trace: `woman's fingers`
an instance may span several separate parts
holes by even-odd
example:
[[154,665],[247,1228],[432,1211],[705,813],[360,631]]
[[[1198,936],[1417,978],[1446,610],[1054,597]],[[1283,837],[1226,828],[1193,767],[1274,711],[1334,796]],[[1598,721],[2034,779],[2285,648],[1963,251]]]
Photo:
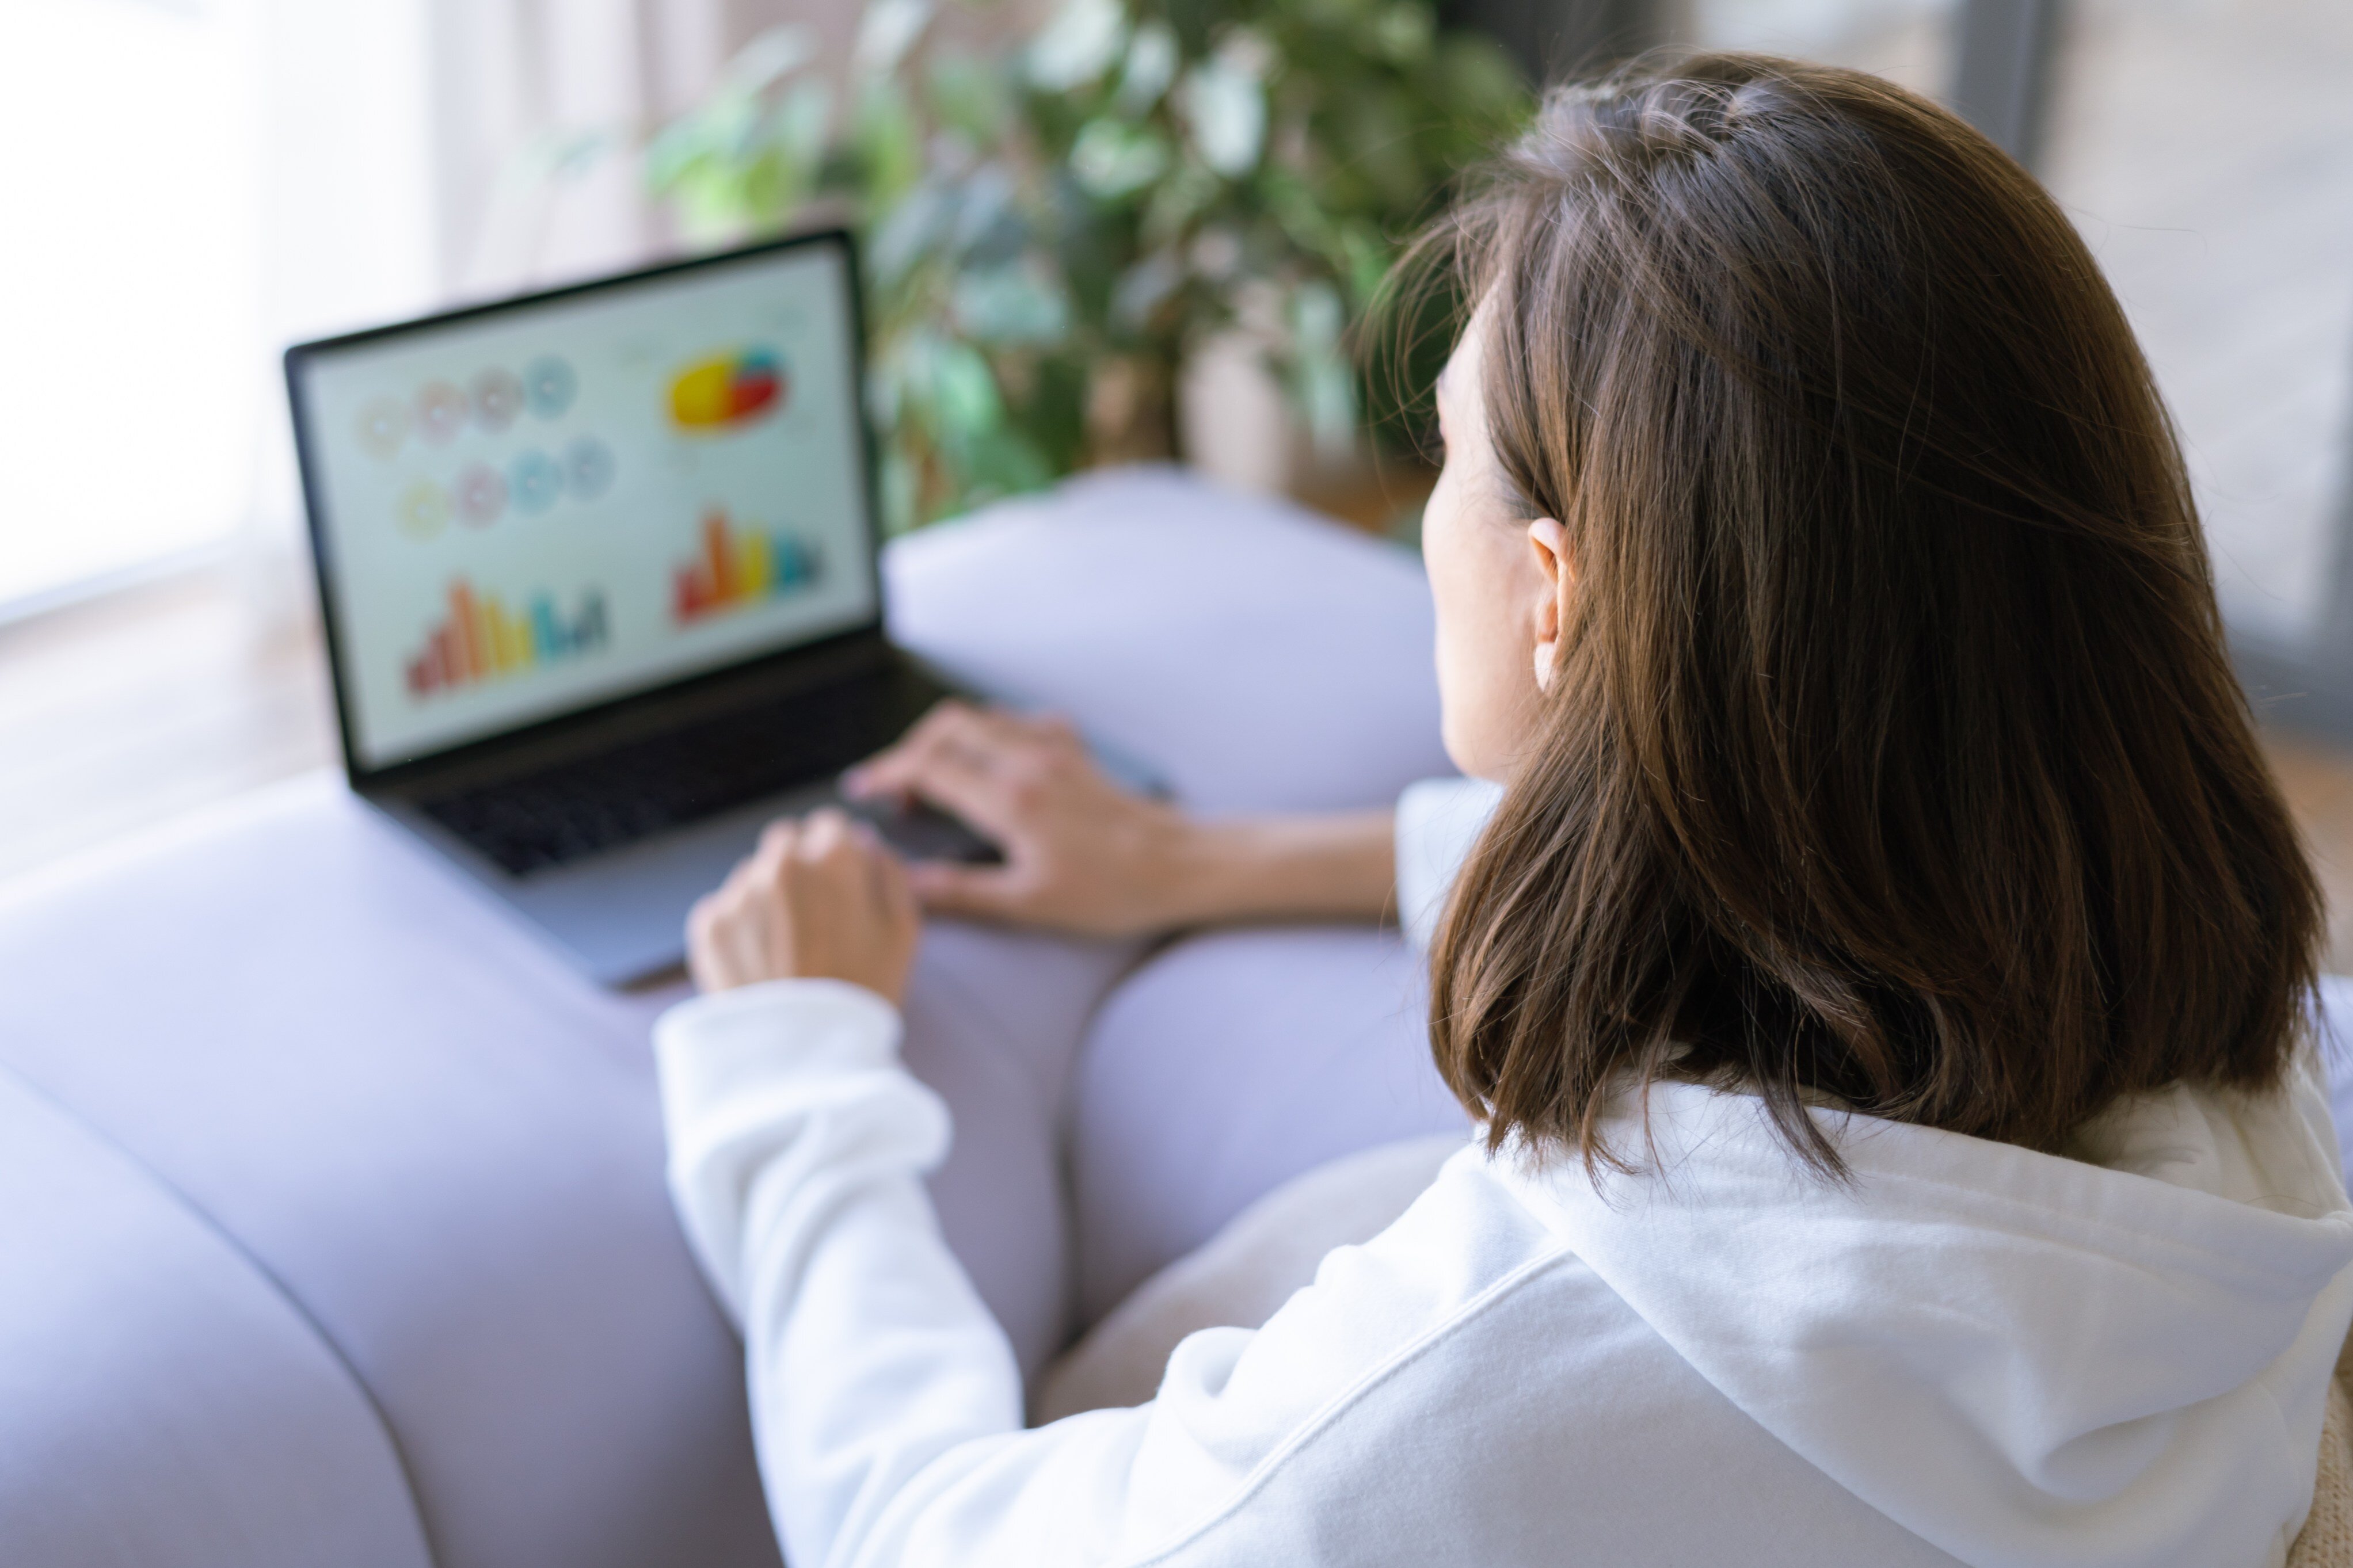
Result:
[[992,772],[1045,753],[1082,756],[1084,749],[1071,723],[1057,715],[1024,716],[999,710],[981,710],[950,700],[936,706],[898,742],[843,775],[843,788],[854,798],[926,794],[924,786],[944,765],[959,765],[967,771]]
[[697,900],[689,913],[687,931],[688,963],[691,976],[699,991],[723,990],[733,984],[732,972],[722,960],[718,927],[720,912],[720,894],[716,891]]
[[927,864],[909,868],[909,887],[928,910],[1108,934],[1159,929],[1182,904],[1180,882],[1190,827],[1175,809],[1124,790],[1100,772],[1071,722],[1055,715],[1021,715],[946,701],[923,717],[900,742],[844,776],[844,789],[853,796],[919,798],[959,816],[1003,848],[1006,864],[992,868]]
[[1010,850],[1029,826],[1037,781],[1045,770],[1077,754],[1075,738],[1065,725],[1039,725],[999,713],[987,713],[944,703],[899,745],[844,779],[847,792],[866,798],[891,796],[920,798],[959,816]]
[[839,859],[851,846],[849,831],[849,820],[844,813],[833,808],[825,808],[811,814],[802,824],[790,841],[790,858],[807,864],[824,864]]
[[913,777],[920,772],[925,759],[955,737],[968,733],[975,710],[952,698],[937,704],[895,742],[842,775],[844,791],[856,798],[910,793]]
[[699,986],[710,990],[795,976],[839,978],[861,984],[895,1001],[902,989],[920,926],[919,910],[896,861],[871,833],[839,811],[825,811],[799,823],[780,822],[765,830],[754,853],[738,865],[719,889],[697,902],[688,920],[689,965]]
[[932,913],[990,921],[1018,920],[1030,913],[1028,889],[1018,874],[1005,867],[976,867],[949,862],[923,862],[905,868],[904,878],[911,898],[920,900],[921,908]]
[[849,832],[857,843],[866,876],[869,894],[890,922],[913,925],[920,922],[920,908],[908,880],[905,865],[895,854],[891,853],[872,826],[862,821],[852,821]]

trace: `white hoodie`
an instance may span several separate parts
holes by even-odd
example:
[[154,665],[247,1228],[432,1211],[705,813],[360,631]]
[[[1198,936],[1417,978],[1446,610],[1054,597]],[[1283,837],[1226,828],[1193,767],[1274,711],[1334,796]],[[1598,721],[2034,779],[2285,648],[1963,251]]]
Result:
[[1176,1350],[1155,1402],[1021,1430],[1021,1390],[1008,1345],[938,1237],[919,1178],[946,1150],[945,1109],[896,1065],[897,1016],[872,994],[837,982],[779,982],[684,1003],[658,1027],[675,1196],[696,1254],[746,1335],[754,1427],[772,1510],[795,1568],[836,1564],[1328,1563],[1465,1564],[2149,1565],[2277,1565],[2309,1509],[2327,1380],[2353,1314],[2353,1230],[2324,1092],[2308,1059],[2280,1096],[2171,1091],[2116,1110],[2085,1133],[2076,1161],[1921,1128],[1821,1112],[1854,1173],[1847,1187],[1802,1174],[1747,1096],[1663,1084],[1649,1097],[1655,1169],[1595,1184],[1577,1163],[1464,1150],[1397,1224],[1366,1247],[1341,1248],[1264,1328],[1196,1333]]

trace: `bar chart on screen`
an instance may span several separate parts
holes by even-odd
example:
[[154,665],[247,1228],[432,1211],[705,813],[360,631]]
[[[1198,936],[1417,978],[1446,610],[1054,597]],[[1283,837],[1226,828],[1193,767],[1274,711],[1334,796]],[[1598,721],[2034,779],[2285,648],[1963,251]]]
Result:
[[562,614],[550,593],[534,594],[521,612],[511,610],[498,595],[480,593],[461,577],[449,584],[443,616],[427,630],[421,647],[405,661],[406,685],[410,697],[417,699],[524,673],[549,663],[577,658],[605,647],[609,636],[606,601],[602,591],[591,587],[581,594],[572,615]]
[[673,580],[673,616],[681,626],[765,599],[786,595],[817,582],[822,563],[815,547],[793,533],[739,528],[723,507],[712,506],[703,512],[700,552],[694,559],[675,570]]

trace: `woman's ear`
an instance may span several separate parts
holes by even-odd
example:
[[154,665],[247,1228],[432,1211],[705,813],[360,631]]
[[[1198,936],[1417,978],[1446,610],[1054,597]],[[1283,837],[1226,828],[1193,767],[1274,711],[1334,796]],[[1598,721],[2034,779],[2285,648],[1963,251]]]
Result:
[[1549,690],[1559,653],[1559,641],[1567,618],[1569,596],[1575,587],[1575,574],[1567,552],[1566,529],[1558,521],[1541,517],[1527,524],[1527,536],[1535,555],[1544,591],[1541,598],[1534,606],[1534,674],[1539,690]]

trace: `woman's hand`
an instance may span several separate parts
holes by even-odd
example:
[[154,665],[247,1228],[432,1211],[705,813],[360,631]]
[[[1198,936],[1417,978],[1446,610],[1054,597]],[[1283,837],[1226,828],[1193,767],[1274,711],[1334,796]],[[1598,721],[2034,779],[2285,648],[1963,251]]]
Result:
[[933,911],[1101,935],[1127,935],[1164,929],[1191,917],[1202,832],[1173,807],[1124,790],[1101,773],[1071,727],[1060,719],[1026,717],[946,701],[935,708],[897,743],[844,777],[844,790],[855,798],[916,797],[954,814],[998,845],[1005,858],[1001,867],[920,862],[907,868],[916,895]]
[[695,904],[688,921],[688,965],[698,988],[710,993],[781,977],[835,978],[860,984],[896,1005],[902,1000],[920,928],[920,914],[903,867],[866,827],[837,810],[822,810],[802,821],[777,821],[765,831],[755,852],[737,867],[722,887]]

